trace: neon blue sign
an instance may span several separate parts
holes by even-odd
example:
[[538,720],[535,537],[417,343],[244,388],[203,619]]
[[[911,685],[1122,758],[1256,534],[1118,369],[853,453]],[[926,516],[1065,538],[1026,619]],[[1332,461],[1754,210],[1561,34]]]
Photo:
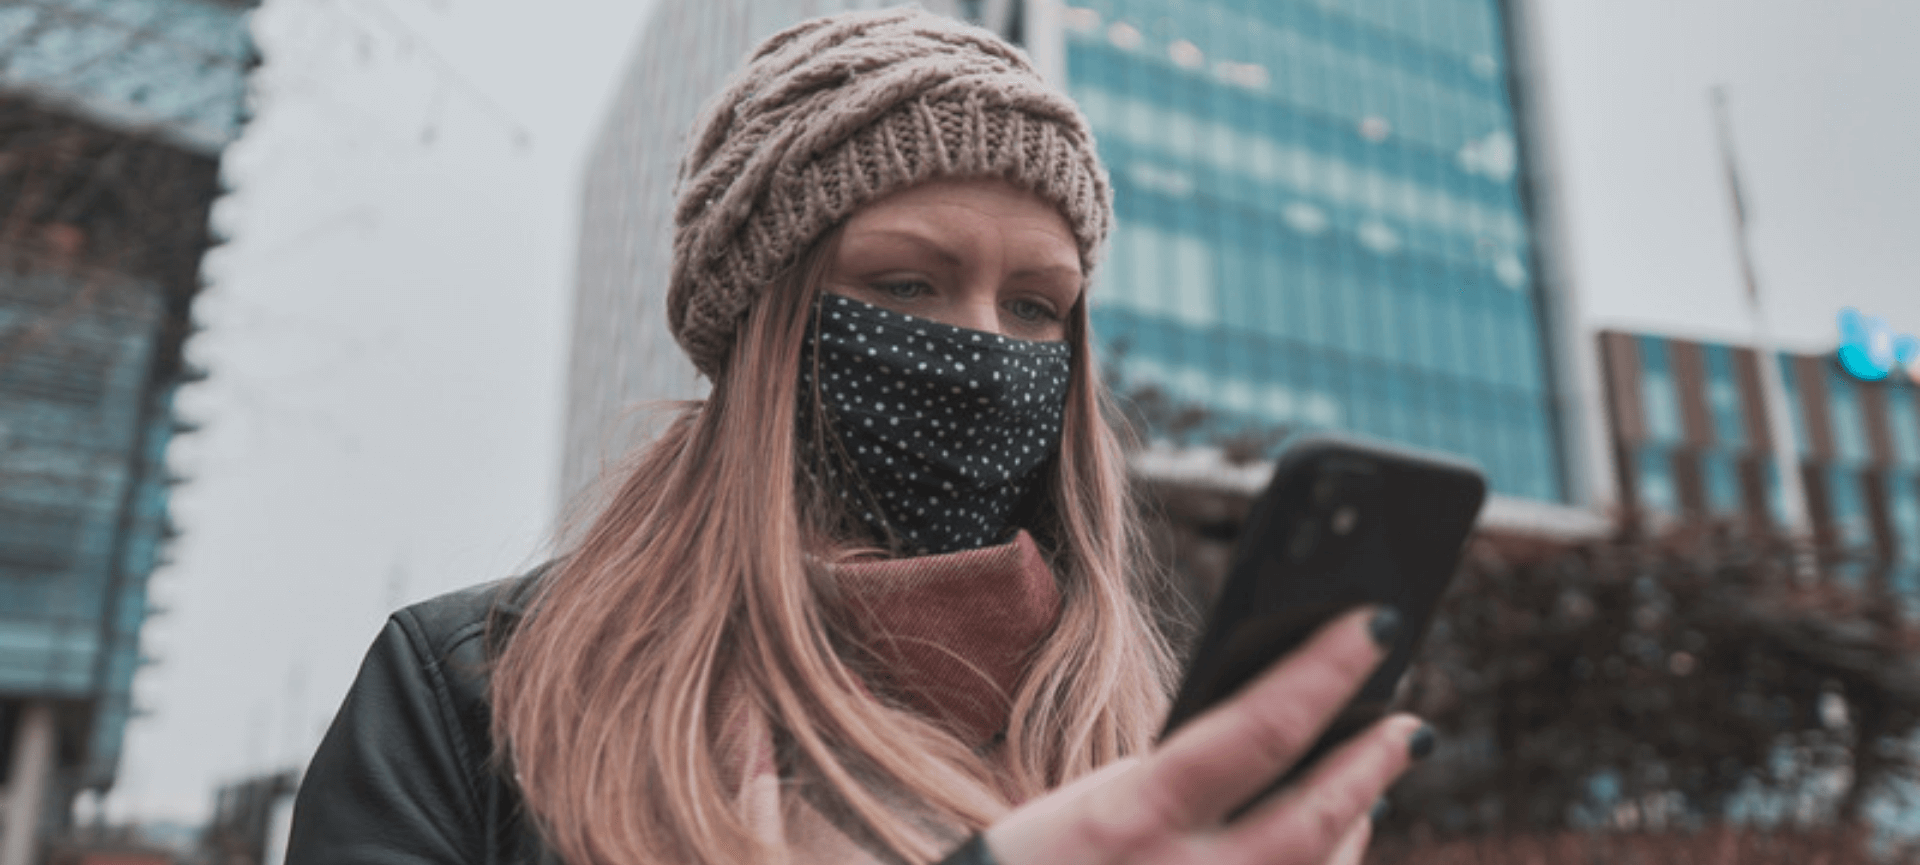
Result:
[[1920,384],[1920,336],[1894,334],[1883,319],[1863,315],[1857,310],[1848,307],[1839,313],[1841,343],[1838,353],[1840,363],[1849,374],[1862,380],[1875,381],[1885,379],[1896,369],[1901,370],[1910,381]]

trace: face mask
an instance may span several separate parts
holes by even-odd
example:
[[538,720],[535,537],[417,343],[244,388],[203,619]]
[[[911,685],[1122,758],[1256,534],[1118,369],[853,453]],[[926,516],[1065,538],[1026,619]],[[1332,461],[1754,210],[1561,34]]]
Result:
[[1012,518],[1041,478],[1039,471],[1059,447],[1070,368],[1070,347],[1064,342],[1024,341],[908,316],[836,295],[824,295],[816,306],[802,356],[802,406],[810,405],[816,354],[821,398],[829,426],[855,472],[829,476],[850,508],[878,536],[926,554],[990,546],[1010,533]]

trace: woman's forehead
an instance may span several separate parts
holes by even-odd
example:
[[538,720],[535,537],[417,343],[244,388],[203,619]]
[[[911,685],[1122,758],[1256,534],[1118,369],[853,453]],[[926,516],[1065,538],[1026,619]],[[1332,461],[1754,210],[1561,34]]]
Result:
[[1058,260],[1057,264],[1079,270],[1078,244],[1064,215],[1041,197],[999,179],[980,178],[923,183],[873,202],[856,211],[847,222],[842,240],[842,250],[857,251],[894,244],[919,245],[950,255],[962,254],[970,244],[993,243],[1015,248],[1024,255]]
[[1010,218],[1042,224],[1053,230],[1067,243],[1074,243],[1074,238],[1068,220],[1056,207],[1036,194],[998,178],[965,178],[961,179],[942,179],[920,183],[863,205],[850,216],[847,225],[851,228],[897,219],[924,219],[934,215],[949,216],[971,213],[994,218]]

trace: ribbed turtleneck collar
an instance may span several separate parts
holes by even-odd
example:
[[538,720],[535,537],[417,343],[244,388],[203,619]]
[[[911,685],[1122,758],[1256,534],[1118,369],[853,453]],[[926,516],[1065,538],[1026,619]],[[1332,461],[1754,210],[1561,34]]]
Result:
[[876,683],[978,747],[988,745],[1005,732],[1012,697],[1037,649],[1053,629],[1062,603],[1055,579],[1032,538],[1023,530],[1009,543],[991,547],[903,559],[852,561],[834,566],[839,585],[858,617],[864,636],[883,668],[884,681]]

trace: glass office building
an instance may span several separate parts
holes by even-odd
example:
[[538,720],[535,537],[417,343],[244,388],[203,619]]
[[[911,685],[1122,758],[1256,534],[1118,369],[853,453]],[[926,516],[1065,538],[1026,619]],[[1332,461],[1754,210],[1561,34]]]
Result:
[[[1495,492],[1546,503],[1569,499],[1556,413],[1553,340],[1544,336],[1536,245],[1524,198],[1525,139],[1510,97],[1509,36],[1501,0],[982,0],[922,5],[993,26],[1016,40],[1085,109],[1113,178],[1119,222],[1093,298],[1095,327],[1122,392],[1153,385],[1177,405],[1205,407],[1208,424],[1183,436],[1192,445],[1251,431],[1336,427],[1469,457],[1487,467]],[[666,332],[661,311],[670,250],[672,185],[682,140],[696,109],[758,37],[809,15],[885,2],[661,0],[591,156],[584,193],[563,480],[570,499],[643,435],[646,400],[697,397],[702,386]]]
[[1119,224],[1094,297],[1094,323],[1124,391],[1148,386],[1208,410],[1202,438],[1255,429],[1337,428],[1470,457],[1487,469],[1495,493],[1546,501],[1566,500],[1552,363],[1523,183],[1521,135],[1509,90],[1508,34],[1498,0],[1076,0],[1058,11],[1068,88],[1090,119],[1113,178]]

